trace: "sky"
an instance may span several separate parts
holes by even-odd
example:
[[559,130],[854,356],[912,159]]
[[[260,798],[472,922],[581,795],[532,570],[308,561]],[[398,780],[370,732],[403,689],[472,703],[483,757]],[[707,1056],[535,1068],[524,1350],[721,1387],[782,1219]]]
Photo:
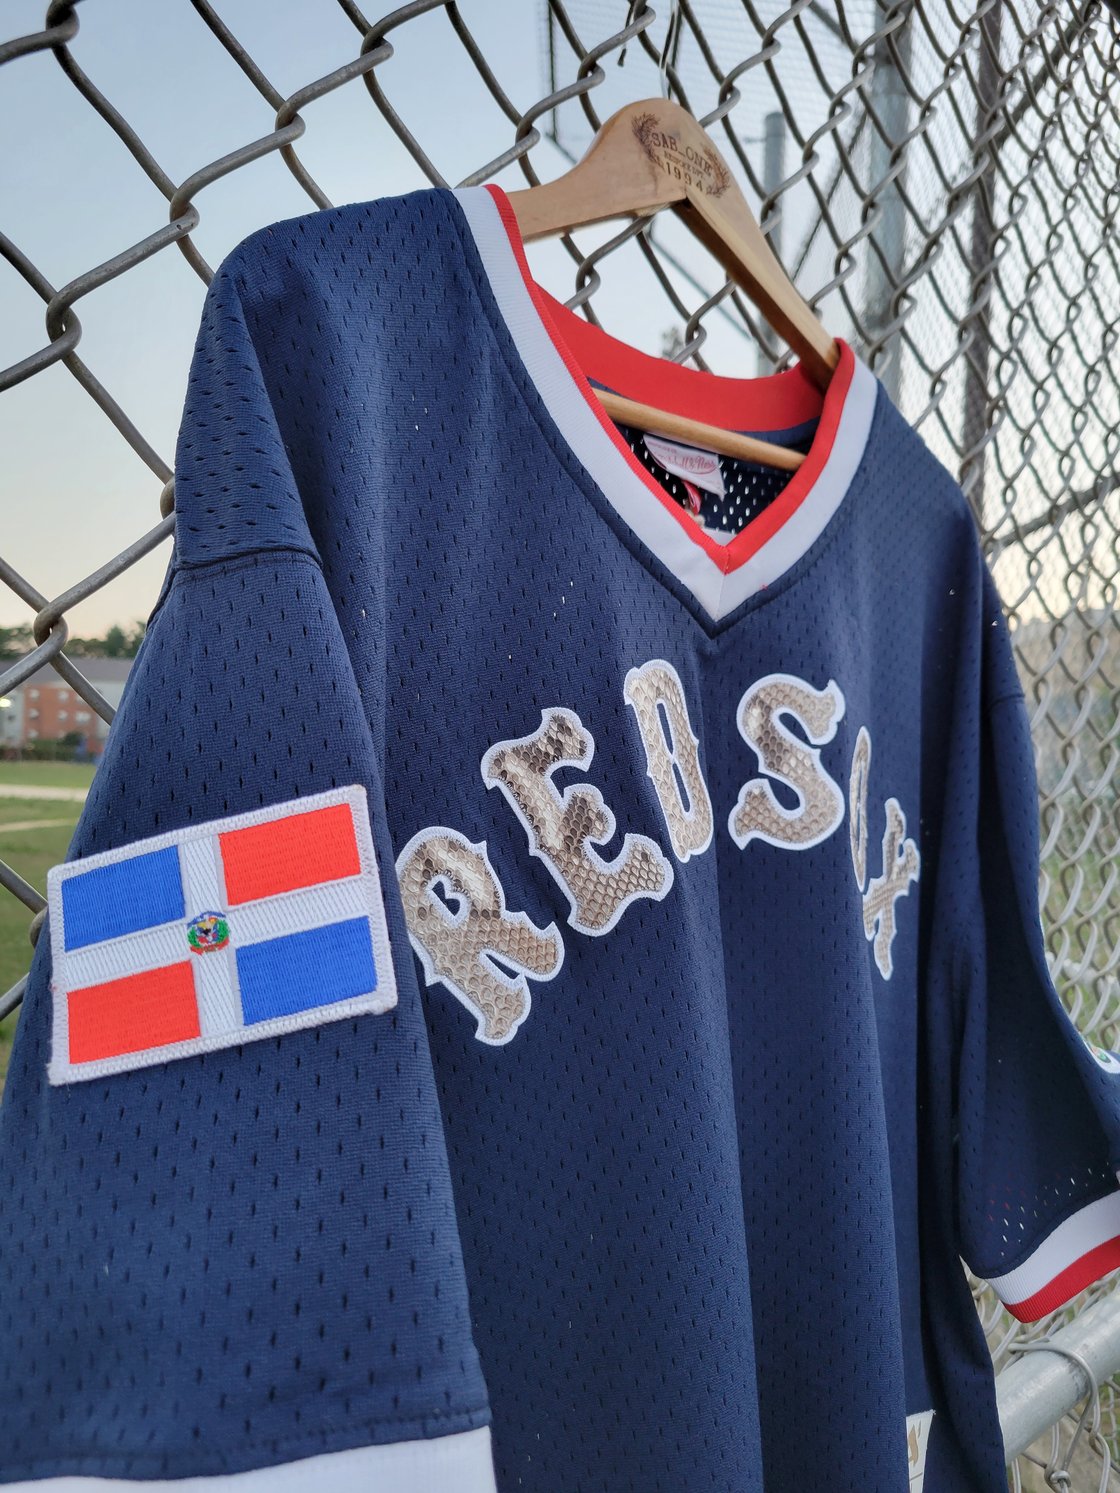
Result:
[[[58,363],[0,396],[0,553],[48,596],[61,592],[156,524],[161,484],[66,370]],[[7,64],[0,75],[0,225],[57,289],[167,223],[168,202],[46,52]],[[174,182],[272,129],[273,112],[186,0],[83,0],[72,56],[136,130]],[[82,358],[170,466],[205,285],[177,248],[170,247],[79,301]],[[487,92],[441,6],[393,31],[394,55],[377,69],[378,80],[445,180],[454,185],[510,146],[513,127]],[[305,107],[300,157],[334,204],[366,200],[428,185],[357,79]],[[285,96],[357,56],[360,36],[336,0],[220,0],[215,9]],[[276,152],[199,191],[200,224],[191,238],[211,266],[262,224],[314,209]],[[459,0],[462,15],[515,107],[526,110],[549,91],[544,0]],[[852,56],[809,14],[797,27],[786,25],[778,73],[785,97],[817,153],[816,182],[828,179],[832,97],[851,75]],[[608,331],[654,353],[679,321],[634,247],[606,259],[596,309]],[[88,634],[147,616],[170,554],[167,544],[69,614],[73,632]],[[932,73],[921,81],[940,99],[928,155],[915,144],[907,187],[934,223],[942,187],[931,154],[958,176],[969,171],[968,118],[956,119]],[[8,264],[0,259],[0,368],[45,345],[44,302]],[[947,300],[932,278],[916,286],[911,326],[934,361],[953,354],[962,278]],[[705,33],[724,71],[759,51],[758,35],[738,0],[704,0]],[[602,118],[625,102],[660,92],[658,68],[632,43],[623,67],[610,55],[593,101]],[[766,68],[754,67],[737,77],[744,100],[731,118],[753,163],[761,159],[764,116],[779,103]],[[717,311],[706,318],[705,356],[715,371],[746,376],[766,369],[749,340]],[[783,172],[796,183],[783,196],[783,252],[788,264],[820,216],[810,184],[799,180],[794,142],[787,138]],[[684,269],[670,271],[689,306],[702,298],[683,271],[713,288],[723,280],[684,227],[662,214],[656,232]],[[565,0],[585,44],[601,41],[624,23],[627,0]],[[572,261],[558,243],[529,248],[535,278],[563,298],[574,292]],[[5,0],[0,40],[41,28],[46,0]],[[798,277],[803,291],[829,282],[842,258],[821,233]],[[681,60],[693,109],[700,114],[716,103],[716,87],[695,50]],[[579,105],[572,102],[559,113],[562,138],[578,156],[591,138]],[[845,185],[830,207],[842,231],[858,239],[863,204]],[[546,139],[532,153],[542,179],[560,175],[570,161]],[[929,417],[920,431],[952,468],[951,425]],[[1028,471],[1019,484],[1028,505],[1050,501],[1058,490]],[[858,303],[872,257],[863,244],[848,267],[850,291]],[[0,626],[29,620],[28,607],[0,585]],[[820,309],[830,332],[850,336],[848,315],[835,294]],[[848,19],[871,25],[875,0],[847,0]],[[575,79],[576,59],[561,43],[557,53],[560,82]],[[944,238],[931,265],[933,276],[945,276],[953,244]],[[1048,413],[1049,435],[1063,441],[1061,401]],[[781,16],[785,0],[758,0],[764,22]],[[516,165],[493,176],[510,189],[525,184]],[[616,231],[606,226],[580,235],[584,249]],[[1022,380],[1019,398],[1029,420],[1033,385]],[[812,30],[813,67],[796,37]],[[946,378],[959,384],[964,359],[956,358]],[[930,47],[928,65],[940,68],[938,49]],[[926,402],[929,384],[911,390]]]
[[[160,483],[61,364],[0,395],[0,552],[46,595],[56,595],[157,523]],[[57,288],[160,228],[168,219],[167,201],[47,53],[42,51],[5,66],[0,91],[0,191],[4,230]],[[70,49],[79,64],[141,136],[165,172],[176,181],[271,129],[274,114],[186,1],[88,0],[76,9],[81,28]],[[174,246],[85,297],[75,305],[84,332],[77,352],[170,466],[205,285]],[[484,88],[441,7],[393,32],[394,56],[378,69],[378,80],[444,178],[453,185],[510,145],[513,129]],[[296,149],[334,204],[405,192],[428,183],[357,80],[304,108],[307,132]],[[359,32],[331,0],[222,0],[217,12],[285,96],[357,56]],[[314,209],[278,155],[274,153],[199,192],[201,222],[192,239],[212,267],[245,235],[265,223]],[[514,105],[525,110],[549,90],[544,6],[536,0],[461,0],[461,13]],[[651,300],[647,274],[632,275],[624,253],[604,268],[605,325],[634,345],[656,352],[676,319],[665,301]],[[170,553],[167,544],[70,614],[72,631],[89,634],[148,614]],[[46,343],[43,301],[8,264],[0,260],[0,367],[25,357]],[[656,67],[632,44],[621,67],[611,58],[595,101],[601,114],[661,89]],[[754,351],[716,315],[707,352],[718,372],[755,373]],[[573,293],[571,260],[556,243],[529,251],[536,278],[563,297]],[[624,0],[572,6],[592,43],[615,30],[627,12]],[[719,36],[729,66],[757,46],[737,7],[725,7]],[[6,36],[40,29],[43,0],[6,0],[3,17]],[[706,257],[681,228],[666,224],[667,240],[702,274]],[[579,154],[591,135],[577,104],[564,115],[564,137]],[[533,154],[544,179],[566,170],[569,161],[546,140]],[[29,620],[27,606],[0,588],[0,626]],[[525,182],[514,166],[492,178],[513,189]],[[560,59],[564,81],[576,75],[571,53]]]
[[[54,595],[158,522],[159,482],[62,366],[56,365],[0,396],[0,528],[3,554],[43,592]],[[0,186],[4,229],[57,288],[161,227],[169,219],[166,200],[46,52],[7,65],[0,96]],[[168,175],[176,181],[271,128],[272,112],[187,3],[100,0],[78,6],[81,29],[71,48],[80,65],[138,132]],[[84,329],[78,353],[170,465],[205,285],[174,246],[92,294],[76,307]],[[499,115],[486,121],[472,70],[442,14],[411,22],[396,35],[397,54],[383,69],[384,84],[450,181],[467,173],[509,142]],[[335,203],[395,194],[425,184],[421,173],[378,115],[360,80],[308,107],[304,160]],[[339,7],[323,0],[240,0],[219,6],[220,14],[284,95],[356,56],[360,37]],[[197,202],[203,219],[193,239],[212,267],[255,227],[314,208],[277,154],[201,191]],[[528,100],[543,93],[539,17],[530,5],[467,5],[463,8],[508,85]],[[147,614],[170,553],[167,545],[72,614],[73,630],[88,633]],[[0,362],[5,366],[45,345],[43,301],[6,263],[0,262]],[[3,18],[7,36],[40,29],[45,5],[6,0]],[[0,595],[0,626],[28,619],[26,607],[7,591]]]

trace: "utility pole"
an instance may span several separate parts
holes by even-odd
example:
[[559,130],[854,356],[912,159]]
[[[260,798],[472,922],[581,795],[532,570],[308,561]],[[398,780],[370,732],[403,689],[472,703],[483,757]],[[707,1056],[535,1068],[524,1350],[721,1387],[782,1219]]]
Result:
[[990,436],[989,386],[992,344],[990,301],[995,272],[994,245],[997,234],[994,207],[998,154],[1004,135],[995,114],[999,99],[1002,5],[996,4],[981,18],[978,66],[974,165],[982,169],[972,188],[972,220],[965,268],[969,278],[969,308],[961,324],[965,364],[959,482],[971,504],[981,529],[985,529],[985,492],[986,454]]
[[909,68],[911,48],[910,6],[902,7],[890,0],[878,0],[878,7],[884,24],[904,8],[907,16],[903,24],[875,42],[871,86],[871,110],[870,178],[879,219],[873,233],[873,246],[868,254],[864,317],[865,351],[891,398],[898,404],[901,391],[901,344],[892,328],[896,313],[891,303],[905,270],[906,211],[901,190],[905,183],[906,155],[892,162],[892,154],[909,130],[909,99],[902,76]]

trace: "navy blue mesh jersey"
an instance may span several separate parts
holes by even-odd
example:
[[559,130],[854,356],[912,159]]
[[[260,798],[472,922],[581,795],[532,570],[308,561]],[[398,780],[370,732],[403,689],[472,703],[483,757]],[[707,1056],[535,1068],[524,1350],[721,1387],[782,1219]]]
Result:
[[[637,353],[559,305],[533,283],[501,192],[437,190],[314,214],[258,231],[227,258],[208,292],[178,445],[175,553],[38,944],[3,1101],[0,1146],[0,1477],[12,1483],[91,1478],[195,1488],[376,1489],[378,1493],[784,1493],[813,1486],[870,1493],[995,1493],[1005,1487],[992,1369],[961,1258],[1023,1319],[1042,1317],[1120,1262],[1120,1060],[1081,1039],[1050,982],[1038,909],[1038,804],[1028,720],[1002,611],[963,495],[848,346],[823,397],[798,369],[762,379],[723,378]],[[723,458],[608,421],[591,385],[801,449],[795,474]]]

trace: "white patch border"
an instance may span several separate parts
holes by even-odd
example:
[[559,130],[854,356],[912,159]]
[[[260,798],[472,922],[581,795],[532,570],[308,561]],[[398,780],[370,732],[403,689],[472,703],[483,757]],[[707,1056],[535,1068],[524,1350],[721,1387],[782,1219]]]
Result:
[[1079,1033],[1092,1058],[1099,1068],[1111,1074],[1120,1073],[1120,1053],[1101,1047]]
[[[51,934],[52,1047],[48,1070],[49,1084],[57,1086],[160,1065],[184,1057],[235,1046],[364,1014],[383,1014],[397,1005],[398,991],[365,789],[358,784],[277,803],[222,819],[210,820],[139,840],[51,868],[48,874],[48,918]],[[343,803],[351,808],[360,863],[358,875],[348,879],[363,885],[368,895],[368,919],[378,981],[376,991],[280,1017],[159,1047],[80,1063],[69,1061],[68,967],[73,957],[65,950],[62,887],[71,877],[140,855]],[[274,906],[300,890],[268,899]]]

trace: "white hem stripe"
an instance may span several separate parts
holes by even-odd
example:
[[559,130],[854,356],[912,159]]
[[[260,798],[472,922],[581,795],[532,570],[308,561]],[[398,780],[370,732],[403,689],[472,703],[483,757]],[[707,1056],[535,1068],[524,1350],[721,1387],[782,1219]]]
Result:
[[24,1481],[9,1485],[10,1493],[33,1493],[49,1489],[53,1493],[322,1493],[431,1493],[437,1489],[455,1493],[496,1493],[488,1426],[425,1440],[418,1439],[318,1455],[280,1465],[215,1476],[143,1480],[73,1476]]

